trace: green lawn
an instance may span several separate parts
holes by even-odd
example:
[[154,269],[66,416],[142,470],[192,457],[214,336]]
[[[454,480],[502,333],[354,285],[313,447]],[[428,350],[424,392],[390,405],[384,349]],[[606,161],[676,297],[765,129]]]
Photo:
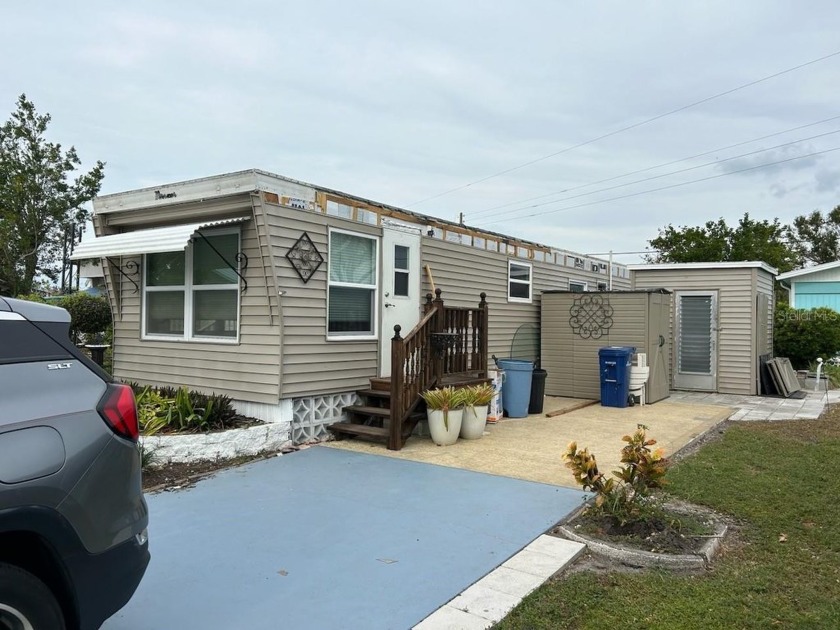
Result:
[[719,628],[723,629],[750,628],[840,629],[840,411],[833,409],[819,420],[735,425],[719,441],[711,443],[670,471],[670,493],[733,516],[739,524],[737,536],[729,541],[709,572],[701,575],[679,575],[661,571],[604,574],[578,573],[549,582],[525,599],[497,628],[503,629],[616,628]]

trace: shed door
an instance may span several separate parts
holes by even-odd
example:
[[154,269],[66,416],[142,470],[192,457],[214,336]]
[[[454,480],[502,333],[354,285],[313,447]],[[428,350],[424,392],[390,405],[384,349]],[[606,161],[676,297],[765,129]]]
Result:
[[676,368],[674,376],[674,388],[685,389],[707,391],[717,391],[717,292],[684,291],[676,293]]
[[382,332],[380,336],[380,376],[391,376],[391,340],[394,334],[394,325],[400,324],[402,337],[411,331],[420,320],[420,235],[419,228],[397,225],[383,226],[383,245],[382,250],[383,266],[382,317]]

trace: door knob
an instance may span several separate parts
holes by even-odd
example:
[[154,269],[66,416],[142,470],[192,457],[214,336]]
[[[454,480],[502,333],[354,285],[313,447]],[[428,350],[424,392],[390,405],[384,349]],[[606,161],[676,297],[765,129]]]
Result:
[[387,308],[388,307],[394,307],[395,305],[396,304],[388,303],[387,302],[383,305]]

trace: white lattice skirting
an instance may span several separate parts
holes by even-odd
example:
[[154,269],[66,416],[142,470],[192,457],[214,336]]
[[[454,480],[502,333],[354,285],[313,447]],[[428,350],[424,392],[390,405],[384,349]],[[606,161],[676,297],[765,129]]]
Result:
[[292,439],[295,445],[301,444],[313,441],[322,441],[330,436],[327,427],[332,423],[341,421],[343,416],[342,411],[343,407],[350,405],[357,404],[359,398],[355,392],[340,393],[294,399],[293,404]]

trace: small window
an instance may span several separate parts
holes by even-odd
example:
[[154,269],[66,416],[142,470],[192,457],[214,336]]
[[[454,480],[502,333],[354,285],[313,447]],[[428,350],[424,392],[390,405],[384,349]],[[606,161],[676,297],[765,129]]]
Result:
[[410,277],[409,268],[409,255],[410,251],[409,247],[398,245],[394,245],[394,295],[401,297],[409,297],[409,291]]
[[374,225],[378,224],[378,214],[374,212],[360,208],[356,208],[357,216],[357,220],[363,223]]
[[485,239],[482,238],[477,236],[473,236],[473,241],[472,243],[474,248],[484,249],[486,245]]
[[337,231],[331,231],[328,257],[329,261],[328,316],[328,336],[332,338],[347,337],[370,337],[376,335],[375,310],[377,287],[377,253],[378,241],[373,237]]
[[581,282],[575,281],[569,280],[569,291],[574,292],[583,292],[587,291],[587,282]]
[[532,269],[531,264],[509,261],[509,283],[508,298],[510,302],[520,302],[531,303],[531,275]]

